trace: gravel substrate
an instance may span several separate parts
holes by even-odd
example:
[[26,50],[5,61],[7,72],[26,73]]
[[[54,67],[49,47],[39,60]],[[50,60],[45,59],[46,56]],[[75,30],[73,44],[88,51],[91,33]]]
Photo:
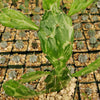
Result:
[[[74,78],[72,78],[67,87],[61,90],[59,93],[55,92],[54,92],[47,94],[40,95],[39,97],[36,97],[33,99],[38,100],[73,100],[75,87],[76,87],[76,79]],[[43,82],[44,80],[44,78],[41,78],[40,82],[37,87],[37,91],[38,89],[39,91],[44,88],[45,88],[45,83]]]

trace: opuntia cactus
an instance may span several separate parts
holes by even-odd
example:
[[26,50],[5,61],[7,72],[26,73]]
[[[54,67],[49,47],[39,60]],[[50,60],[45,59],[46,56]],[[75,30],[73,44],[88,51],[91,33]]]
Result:
[[25,86],[16,81],[12,80],[10,80],[6,82],[4,86],[3,84],[3,87],[5,91],[5,93],[9,95],[10,96],[14,96],[14,97],[27,99],[28,98],[33,98],[34,96],[38,96],[36,95],[43,93],[41,92],[37,92],[28,88]]
[[[55,70],[51,72],[52,73],[48,76],[47,77],[45,81],[47,85],[46,86],[47,93],[48,92],[58,91],[67,85],[66,83],[70,81],[67,80],[70,80],[71,77],[70,72],[66,67],[65,69],[66,63],[70,57],[72,53],[72,49],[74,36],[72,24],[72,22],[71,18],[64,13],[57,9],[58,10],[54,10],[46,12],[43,16],[40,25],[40,29],[38,33],[39,38],[41,42],[41,47],[43,51],[47,56],[46,56],[55,69]],[[54,80],[58,80],[56,81],[54,83]]]

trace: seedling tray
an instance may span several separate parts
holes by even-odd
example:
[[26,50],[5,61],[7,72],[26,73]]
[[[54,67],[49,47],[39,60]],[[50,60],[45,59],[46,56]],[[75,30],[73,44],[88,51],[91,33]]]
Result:
[[[8,51],[0,52],[0,55],[9,55],[9,58],[7,63],[6,66],[0,66],[0,68],[5,68],[5,73],[0,77],[3,77],[2,81],[0,81],[0,87],[1,91],[0,96],[0,100],[18,100],[12,97],[6,96],[2,93],[3,91],[2,85],[7,79],[7,73],[10,69],[15,70],[13,69],[17,70],[18,69],[19,71],[23,69],[23,73],[19,73],[19,76],[23,75],[22,74],[27,72],[27,70],[31,68],[35,70],[36,71],[38,71],[52,70],[53,67],[52,66],[45,56],[46,56],[42,51],[40,47],[40,42],[38,42],[38,48],[32,49],[31,46],[31,42],[34,41],[39,41],[39,39],[36,35],[36,31],[33,31],[25,30],[27,37],[20,38],[19,35],[18,36],[20,30],[13,29],[5,27],[1,25],[0,26],[0,42],[3,41],[12,42],[12,45],[18,40],[22,40],[27,42],[27,49],[25,50],[20,51],[13,50],[14,48],[15,47],[13,45],[12,48],[11,51],[7,52]],[[96,48],[94,48],[90,49],[90,46],[89,41],[90,37],[88,35],[88,30],[91,29],[90,30],[92,29],[96,31],[95,37],[98,38],[99,38],[100,33],[100,29],[98,26],[99,23],[100,25],[100,9],[95,6],[97,8],[97,12],[91,12],[91,8],[94,6],[89,6],[83,11],[78,13],[78,19],[74,20],[73,21],[73,25],[76,32],[77,30],[82,32],[82,36],[81,37],[75,36],[74,41],[73,49],[73,53],[70,59],[66,62],[66,66],[72,66],[74,69],[74,71],[78,71],[90,64],[92,62],[96,60],[96,56],[100,55],[100,46],[99,46]],[[98,70],[89,74],[85,76],[78,77],[77,79],[76,86],[74,94],[73,100],[91,100],[95,99],[96,100],[100,100],[97,98],[100,98],[100,69],[98,69]],[[28,10],[29,8],[29,12],[24,12],[24,10],[22,9],[20,9],[20,5],[25,6],[24,4],[24,0],[18,0],[17,5],[17,6],[12,5],[12,4],[11,0],[10,1],[8,4],[8,7],[11,8],[15,9],[22,12],[23,13],[28,16],[34,21],[34,9],[37,5],[41,8],[39,13],[35,13],[36,14],[43,15],[44,12],[42,8],[42,0],[39,0],[38,4],[33,0],[30,0]],[[21,65],[13,65],[9,64],[11,55],[16,54],[16,52],[19,56],[20,54],[25,55],[25,59],[23,64]],[[31,54],[41,55],[41,59],[38,65],[36,67],[34,63],[31,66],[27,65],[27,55],[33,55]],[[88,58],[85,63],[80,63],[79,59],[78,61],[78,56],[81,54],[87,55]],[[14,33],[10,39],[3,39],[3,34],[6,32]],[[84,44],[84,48],[80,49],[77,49],[77,42],[83,42]],[[87,87],[88,87],[92,89],[92,93],[88,95],[86,94],[85,89]],[[84,21],[82,18],[83,15],[87,15],[88,17],[88,19]],[[93,16],[98,16],[98,20],[97,21],[93,21]],[[84,26],[88,23],[92,24],[91,25],[91,27],[89,28],[87,28]],[[79,27],[75,25],[79,23],[81,24],[80,27]],[[68,8],[63,10],[66,12],[68,12]],[[63,0],[63,3],[66,3],[65,0]],[[3,2],[7,3],[6,0]],[[18,78],[17,76],[16,80]],[[32,84],[34,83],[29,83]],[[34,99],[37,100],[39,99]],[[38,21],[40,21],[39,19]],[[38,81],[37,82],[38,84]]]

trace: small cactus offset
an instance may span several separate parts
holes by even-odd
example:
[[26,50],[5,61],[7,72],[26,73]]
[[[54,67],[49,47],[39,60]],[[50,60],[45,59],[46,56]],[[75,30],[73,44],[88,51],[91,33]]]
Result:
[[84,43],[82,41],[78,41],[80,42],[77,42],[77,49],[81,49],[84,48]]
[[82,38],[82,32],[80,31],[75,31],[74,34],[74,38]]
[[95,30],[89,30],[88,33],[89,36],[91,37],[95,36],[96,33]]

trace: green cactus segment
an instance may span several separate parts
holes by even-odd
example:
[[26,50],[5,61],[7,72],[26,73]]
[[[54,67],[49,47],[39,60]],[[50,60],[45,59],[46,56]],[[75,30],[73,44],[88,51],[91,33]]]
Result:
[[98,69],[99,66],[100,68],[100,57],[97,59],[92,63],[86,67],[79,71],[73,74],[72,73],[72,77],[76,77],[84,75],[94,71]]
[[3,85],[3,88],[6,94],[10,96],[12,96],[18,98],[23,98],[28,99],[26,98],[31,98],[38,95],[39,93],[38,91],[38,93],[33,90],[31,90],[28,88],[27,88],[23,85],[18,82],[13,80],[8,80],[10,81],[6,81]]
[[46,84],[46,93],[53,92],[57,91],[58,92],[62,89],[66,87],[69,82],[71,78],[71,76],[70,76],[68,68],[63,69],[65,68],[59,69],[59,66],[58,69],[52,71],[51,74],[49,74],[45,80]]
[[[43,0],[43,9],[46,10],[52,10],[53,8],[59,8],[60,6],[60,4],[61,0]],[[55,10],[56,10],[57,9],[55,9]]]
[[3,8],[0,14],[0,23],[5,26],[18,29],[24,29],[37,30],[39,29],[38,26],[37,26],[27,17],[18,11],[11,9],[7,8]]
[[19,81],[21,83],[23,83],[33,81],[38,79],[44,76],[49,74],[51,72],[47,72],[37,71],[36,72],[32,72],[24,74]]
[[44,53],[47,54],[47,58],[54,66],[54,67],[60,64],[62,65],[66,63],[67,59],[68,60],[72,53],[72,48],[74,36],[72,24],[72,19],[67,16],[63,12],[57,11],[59,12],[53,13],[52,11],[48,11],[50,12],[45,13],[42,20],[40,24],[40,29],[38,33],[39,38],[41,42],[41,47]]
[[77,13],[83,9],[84,9],[94,2],[96,0],[74,0],[74,2],[73,2],[69,11],[68,16],[71,16]]

